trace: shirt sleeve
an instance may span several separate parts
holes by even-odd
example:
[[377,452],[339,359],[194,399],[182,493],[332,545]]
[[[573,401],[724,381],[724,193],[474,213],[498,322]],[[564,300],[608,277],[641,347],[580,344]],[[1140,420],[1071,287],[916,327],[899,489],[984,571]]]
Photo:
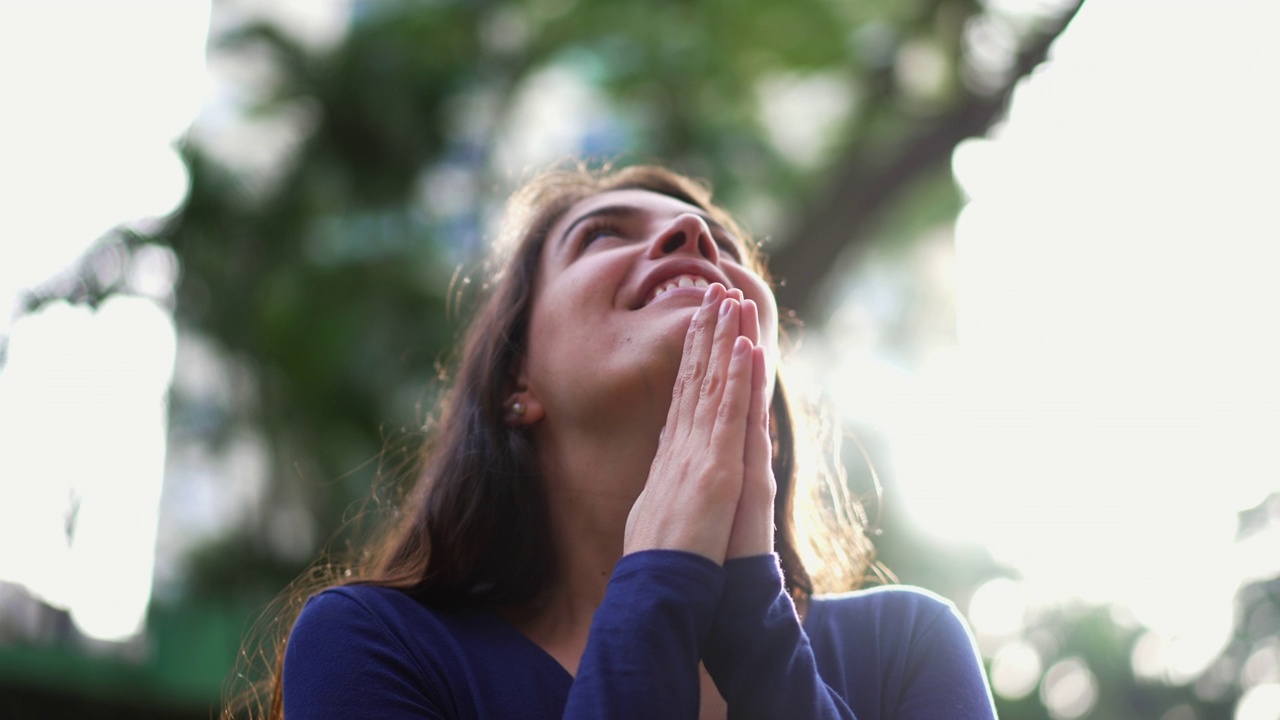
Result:
[[932,606],[933,617],[910,642],[909,667],[894,716],[903,720],[927,720],[944,717],[960,720],[995,720],[996,714],[992,697],[974,640],[960,614],[950,602],[939,599]]
[[606,718],[614,720],[662,718],[697,718],[699,706],[699,664],[724,583],[725,572],[717,563],[692,553],[667,550],[650,550],[624,556],[615,568],[602,603],[594,615],[586,649],[571,688],[564,719]]
[[412,658],[412,654],[372,611],[356,598],[337,592],[324,592],[310,599],[292,629],[286,648],[282,674],[284,714],[290,720],[346,720],[357,717],[374,717],[389,720],[436,720],[447,717],[435,700],[444,695],[423,682],[427,676]]
[[[732,560],[725,564],[726,582],[704,655],[706,667],[729,704],[730,719],[854,719],[855,699],[843,696],[820,676],[817,660],[784,587],[776,554]],[[876,702],[886,701],[877,714],[883,720],[995,720],[994,706],[971,634],[951,603],[919,591],[880,595],[880,610],[861,618],[878,626],[840,634],[848,638],[837,648],[848,655],[840,665],[864,670],[858,677],[837,678],[836,687],[873,693]],[[876,655],[888,651],[890,659]]]
[[726,580],[703,657],[707,670],[728,703],[730,720],[812,718],[816,720],[856,720],[855,715],[843,698],[826,686],[819,673],[814,656],[790,598],[785,592],[777,556],[772,554],[731,560],[725,564]]

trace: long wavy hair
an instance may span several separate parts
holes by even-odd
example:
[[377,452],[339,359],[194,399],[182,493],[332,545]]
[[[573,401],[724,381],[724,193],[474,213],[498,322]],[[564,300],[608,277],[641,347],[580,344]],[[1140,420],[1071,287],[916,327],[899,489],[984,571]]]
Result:
[[[322,562],[287,590],[263,619],[270,625],[257,653],[242,652],[234,679],[249,686],[227,697],[221,717],[283,718],[280,671],[289,628],[308,597],[325,586],[360,583],[400,588],[435,606],[518,606],[532,601],[557,576],[545,487],[528,430],[504,422],[504,404],[527,348],[530,316],[540,258],[551,226],[578,201],[611,190],[640,189],[664,194],[702,209],[747,245],[746,264],[769,281],[762,253],[728,213],[713,203],[709,187],[659,166],[633,166],[616,170],[575,167],[542,173],[513,195],[508,204],[504,231],[484,269],[483,295],[456,354],[450,386],[437,407],[410,486],[373,539],[344,563]],[[802,556],[819,560],[828,579],[818,589],[835,590],[855,587],[872,567],[873,552],[859,507],[843,491],[838,459],[830,456],[815,463],[816,473],[827,476],[826,493],[815,505],[818,521],[804,532],[807,543],[797,540],[796,488],[800,465],[795,415],[779,377],[771,402],[772,463],[777,485],[775,505],[775,543],[788,591],[798,598],[813,595],[816,586]]]

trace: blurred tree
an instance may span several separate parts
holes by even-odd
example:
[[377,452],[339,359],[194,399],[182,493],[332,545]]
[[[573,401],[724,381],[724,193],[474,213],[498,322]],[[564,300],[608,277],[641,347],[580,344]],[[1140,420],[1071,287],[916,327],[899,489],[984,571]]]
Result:
[[[824,282],[850,265],[883,224],[920,228],[952,217],[960,203],[948,172],[955,143],[986,131],[998,118],[1015,84],[1044,59],[1051,43],[1079,9],[1079,2],[1045,3],[1017,12],[974,0],[832,2],[828,0],[665,2],[530,0],[474,3],[367,0],[355,3],[349,31],[331,47],[303,43],[285,27],[252,20],[220,24],[212,56],[253,66],[243,93],[255,99],[248,120],[285,128],[283,141],[260,138],[233,151],[209,122],[199,122],[183,149],[192,184],[183,209],[153,231],[120,234],[101,253],[159,243],[174,249],[182,267],[175,308],[182,333],[205,340],[249,381],[212,413],[204,399],[174,391],[173,434],[216,447],[248,431],[268,448],[265,495],[230,533],[191,555],[186,595],[238,605],[265,602],[298,573],[383,475],[393,479],[410,469],[422,426],[469,295],[454,270],[475,265],[497,203],[530,167],[567,155],[662,161],[715,183],[719,197],[769,241],[782,304],[817,322],[827,313]],[[1159,717],[1179,704],[1196,714],[1166,717],[1226,718],[1228,702],[1197,697],[1193,688],[1138,681],[1129,662],[1138,633],[1102,611],[1067,610],[1036,619],[1028,631],[1045,667],[1076,657],[1097,679],[1093,718]],[[982,582],[1009,573],[977,550],[939,547],[913,532],[889,504],[881,515],[881,555],[903,580],[939,590],[963,605]],[[60,295],[93,301],[128,288],[86,271],[75,286],[48,288],[31,306]],[[1021,700],[998,699],[1005,720],[1052,716],[1034,691]],[[1253,599],[1254,615],[1276,635],[1274,606]]]
[[[434,378],[455,330],[446,320],[448,282],[456,265],[475,262],[487,215],[513,183],[513,161],[546,162],[514,144],[531,132],[550,132],[529,94],[575,82],[603,100],[558,112],[581,129],[564,153],[663,159],[715,183],[723,199],[764,230],[782,232],[774,246],[784,303],[820,315],[817,291],[843,251],[869,238],[877,218],[947,169],[951,146],[993,122],[1017,79],[1034,67],[1075,10],[1030,20],[1000,16],[972,1],[848,4],[821,1],[645,4],[601,0],[578,4],[528,0],[506,3],[359,3],[347,36],[333,47],[314,48],[290,36],[288,29],[257,21],[233,27],[214,39],[215,53],[252,58],[270,68],[252,111],[259,117],[298,117],[294,149],[267,172],[252,174],[226,164],[198,130],[185,149],[192,190],[182,210],[154,235],[133,240],[171,245],[182,262],[177,311],[181,325],[252,367],[256,393],[227,423],[244,422],[266,437],[272,461],[268,494],[237,535],[197,555],[192,580],[202,592],[231,592],[256,575],[263,593],[279,587],[332,531],[380,470],[408,464]],[[974,45],[973,27],[998,23],[1012,42],[1003,66],[983,69],[972,59],[992,50]],[[299,505],[311,520],[303,552],[282,552],[282,516]],[[955,193],[948,182],[944,201],[911,209],[943,219],[955,211]],[[800,123],[807,139],[788,138],[786,123]],[[824,122],[809,122],[795,112],[825,113]]]

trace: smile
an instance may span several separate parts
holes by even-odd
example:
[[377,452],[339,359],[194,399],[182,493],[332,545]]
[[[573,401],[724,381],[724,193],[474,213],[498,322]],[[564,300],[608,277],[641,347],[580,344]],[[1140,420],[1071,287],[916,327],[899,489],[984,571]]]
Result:
[[700,276],[689,274],[682,274],[664,282],[655,287],[646,300],[645,305],[650,304],[659,297],[673,290],[684,288],[695,288],[704,289],[708,287],[708,281],[704,278]]

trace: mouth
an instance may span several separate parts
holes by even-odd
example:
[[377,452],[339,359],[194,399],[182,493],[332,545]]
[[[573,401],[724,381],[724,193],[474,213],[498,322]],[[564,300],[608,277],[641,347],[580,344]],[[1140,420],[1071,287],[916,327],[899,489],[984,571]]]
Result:
[[651,304],[659,298],[669,293],[686,288],[694,289],[701,293],[709,286],[709,281],[700,275],[690,274],[682,274],[664,281],[655,286],[649,293],[644,302],[644,306]]

